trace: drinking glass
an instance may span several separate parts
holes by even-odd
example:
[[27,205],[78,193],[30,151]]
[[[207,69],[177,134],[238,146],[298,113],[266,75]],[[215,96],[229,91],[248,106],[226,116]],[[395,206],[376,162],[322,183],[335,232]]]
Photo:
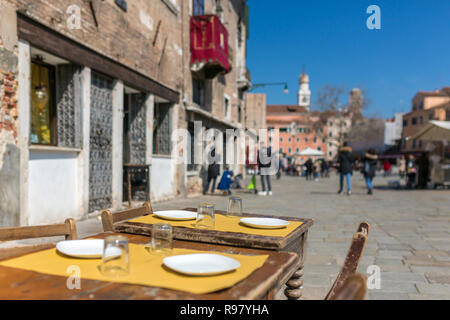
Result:
[[173,233],[171,224],[165,223],[157,223],[152,225],[152,238],[151,242],[150,251],[155,254],[166,255],[171,254],[173,247],[172,241],[173,237]]
[[227,215],[230,216],[242,216],[242,198],[241,198],[237,196],[233,196],[229,198],[228,204]]
[[197,214],[196,225],[197,228],[210,229],[214,229],[215,225],[214,204],[203,203],[199,205],[199,206]]
[[102,263],[100,267],[100,271],[106,276],[117,277],[123,276],[129,274],[129,254],[128,239],[123,236],[109,236],[104,239],[104,246],[103,250]]

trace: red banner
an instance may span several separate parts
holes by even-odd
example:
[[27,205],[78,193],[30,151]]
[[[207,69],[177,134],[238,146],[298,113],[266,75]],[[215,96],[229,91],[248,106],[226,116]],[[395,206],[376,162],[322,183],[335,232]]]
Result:
[[191,19],[190,35],[191,39],[191,64],[204,62],[209,63],[220,64],[226,72],[230,72],[230,66],[228,58],[229,51],[228,42],[228,31],[216,15],[206,15],[204,16],[193,16]]

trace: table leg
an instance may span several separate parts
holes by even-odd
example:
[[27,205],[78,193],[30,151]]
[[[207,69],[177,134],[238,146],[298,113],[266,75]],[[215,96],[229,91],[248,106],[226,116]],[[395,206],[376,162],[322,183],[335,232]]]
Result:
[[305,255],[307,239],[307,232],[305,232],[301,239],[300,248],[300,252],[299,252],[301,264],[297,270],[287,282],[286,287],[284,293],[288,300],[297,300],[301,298],[302,294],[303,282],[302,277],[304,274],[303,270],[304,266]]
[[303,264],[294,274],[291,278],[286,284],[286,288],[284,292],[288,300],[298,300],[302,295],[302,289],[303,281],[301,278],[303,275]]

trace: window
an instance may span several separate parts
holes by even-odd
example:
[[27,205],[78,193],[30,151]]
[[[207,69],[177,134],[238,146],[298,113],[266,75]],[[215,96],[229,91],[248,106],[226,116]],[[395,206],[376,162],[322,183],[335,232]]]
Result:
[[195,160],[194,162],[195,156],[195,127],[193,122],[189,122],[188,125],[188,131],[190,135],[190,160],[187,166],[187,171],[193,171],[196,169]]
[[280,148],[279,151],[281,153],[283,153],[283,148]]
[[329,135],[330,139],[333,135],[332,132],[330,132]]
[[306,144],[308,142],[308,138],[306,136],[305,140]]
[[325,143],[325,139],[323,137],[322,142],[323,143]]
[[408,121],[409,120],[405,119],[403,121],[403,125],[405,128],[408,124]]
[[193,0],[193,15],[195,16],[204,15],[204,0]]
[[291,142],[293,140],[290,138],[289,137],[288,142]]
[[416,111],[417,110],[417,106],[415,102],[413,105],[413,110]]
[[158,155],[171,155],[171,111],[170,104],[165,103],[155,103],[154,121],[153,132],[153,154]]
[[296,138],[296,142],[300,142],[300,138]]
[[230,114],[231,114],[229,106],[230,99],[227,97],[225,97],[224,100],[224,115],[226,119],[230,119]]
[[206,98],[205,100],[206,90],[206,84],[204,80],[199,80],[194,78],[193,81],[193,102],[200,106],[200,107],[204,108],[205,106]]
[[422,140],[419,140],[418,145],[419,148],[422,148]]
[[288,132],[288,128],[281,128],[280,127],[279,132]]
[[292,151],[292,149],[290,148],[288,148],[288,152],[291,153]]
[[416,139],[414,139],[412,143],[412,148],[415,149],[416,147]]
[[420,104],[420,107],[419,107],[422,111],[424,108],[424,103],[423,100]]
[[332,157],[332,152],[330,151],[329,153],[329,157]]
[[274,131],[274,127],[268,127],[268,131]]
[[433,120],[433,113],[430,113],[428,118],[429,120]]
[[45,65],[42,63],[32,63],[31,74],[31,127],[30,140],[33,144],[56,145],[56,122],[55,89],[55,69],[53,66]]
[[283,142],[283,138],[281,136],[280,138],[280,142]]
[[412,119],[412,125],[417,125],[417,118],[415,117],[413,118]]
[[317,143],[317,137],[314,137],[313,142],[316,143]]
[[321,147],[318,147],[318,150],[321,151]]
[[298,149],[300,148],[296,148],[296,151],[298,154],[300,150]]
[[423,124],[423,116],[420,116],[419,119],[419,123],[422,124]]

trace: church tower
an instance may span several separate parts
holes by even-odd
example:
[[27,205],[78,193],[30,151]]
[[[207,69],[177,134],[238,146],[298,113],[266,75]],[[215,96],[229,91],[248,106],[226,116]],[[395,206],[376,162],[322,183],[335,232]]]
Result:
[[304,107],[309,111],[310,110],[311,100],[311,92],[309,86],[309,76],[305,73],[304,69],[299,79],[299,84],[298,101],[298,105]]

